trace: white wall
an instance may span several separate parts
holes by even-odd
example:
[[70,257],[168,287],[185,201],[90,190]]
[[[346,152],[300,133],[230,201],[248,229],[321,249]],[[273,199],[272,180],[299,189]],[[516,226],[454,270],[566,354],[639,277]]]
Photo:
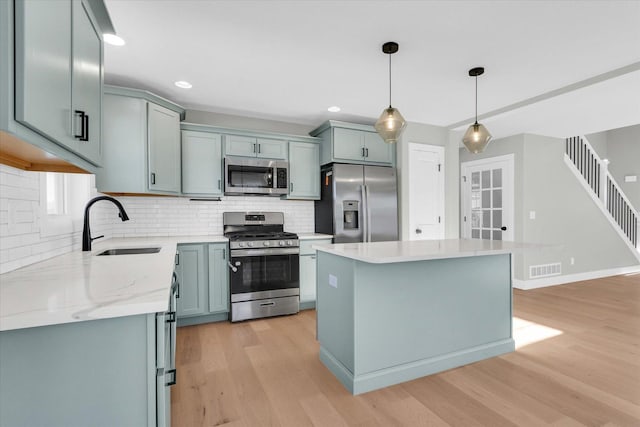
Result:
[[[0,164],[0,274],[43,260],[75,250],[81,250],[81,242],[82,222],[75,221],[73,231],[54,235],[45,235],[43,228],[44,223],[41,212],[40,191],[41,173],[24,171]],[[100,203],[92,207],[91,218],[93,235],[109,234],[110,228],[110,221],[107,217],[108,212]]]
[[186,110],[185,122],[224,127],[247,130],[282,133],[296,135],[308,136],[308,133],[316,127],[314,126],[304,125],[292,123],[233,115],[196,110]]
[[[564,139],[526,134],[492,141],[483,154],[473,155],[461,148],[460,162],[513,153],[515,158],[515,178],[514,223],[516,241],[545,245],[537,249],[529,249],[517,254],[514,261],[514,274],[516,279],[529,280],[529,266],[561,262],[563,275],[594,272],[639,265],[637,260],[564,162]],[[530,219],[530,211],[536,211],[535,219]]]

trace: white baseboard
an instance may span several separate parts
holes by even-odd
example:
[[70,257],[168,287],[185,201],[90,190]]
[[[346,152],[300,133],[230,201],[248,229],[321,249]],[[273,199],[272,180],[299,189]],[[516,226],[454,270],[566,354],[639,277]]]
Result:
[[573,282],[596,279],[604,277],[640,272],[640,263],[639,265],[581,273],[556,276],[527,280],[513,279],[513,287],[518,289],[527,290],[564,284]]

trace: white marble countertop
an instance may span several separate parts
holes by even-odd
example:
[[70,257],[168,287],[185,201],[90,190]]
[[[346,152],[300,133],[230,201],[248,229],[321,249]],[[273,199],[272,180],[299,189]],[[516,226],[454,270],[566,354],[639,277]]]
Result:
[[299,233],[298,236],[300,240],[313,240],[332,239],[333,235],[324,234],[318,233]]
[[[92,252],[74,251],[0,275],[0,331],[97,319],[101,319],[167,311],[177,243],[214,243],[228,241],[222,236],[177,236],[179,237],[117,238],[94,242]],[[152,254],[96,256],[99,252],[112,248],[151,247],[161,247],[158,253]]]
[[352,243],[325,245],[319,245],[314,249],[324,252],[369,263],[392,263],[475,256],[502,254],[510,253],[531,246],[526,244],[502,241],[496,241],[472,239],[449,239],[445,240],[396,241],[388,242]]

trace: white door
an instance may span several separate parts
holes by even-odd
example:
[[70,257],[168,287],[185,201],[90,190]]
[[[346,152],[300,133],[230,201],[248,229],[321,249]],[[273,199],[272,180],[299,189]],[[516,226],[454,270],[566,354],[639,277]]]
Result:
[[461,163],[461,203],[462,207],[461,226],[463,238],[468,238],[490,240],[502,240],[513,241],[514,237],[513,205],[514,201],[514,189],[513,154]]
[[444,147],[427,145],[415,143],[409,143],[409,227],[409,240],[444,239]]

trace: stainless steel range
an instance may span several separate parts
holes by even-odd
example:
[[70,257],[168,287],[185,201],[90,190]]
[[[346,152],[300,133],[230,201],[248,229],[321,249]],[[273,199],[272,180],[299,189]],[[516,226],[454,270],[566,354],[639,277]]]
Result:
[[224,212],[223,217],[224,234],[230,241],[230,274],[231,318],[232,322],[250,319],[297,313],[299,309],[299,248],[298,235],[284,231],[284,215],[280,212]]

